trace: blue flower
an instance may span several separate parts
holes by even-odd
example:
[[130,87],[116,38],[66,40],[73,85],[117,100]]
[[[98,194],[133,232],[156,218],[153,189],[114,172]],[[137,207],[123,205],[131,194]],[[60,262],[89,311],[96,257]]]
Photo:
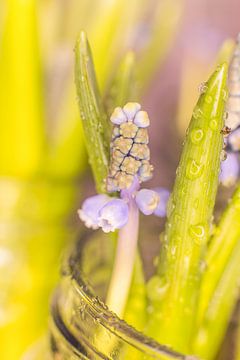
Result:
[[155,191],[147,189],[142,189],[136,193],[136,199],[135,197],[136,203],[141,212],[146,215],[150,215],[153,214],[157,207],[160,199],[159,200],[159,195]]
[[221,163],[221,172],[219,178],[220,182],[225,186],[230,186],[234,185],[238,178],[239,174],[240,167],[239,160],[239,155],[236,153],[228,153],[226,160]]
[[98,223],[99,227],[101,227],[103,231],[107,233],[107,232],[114,231],[123,227],[128,222],[129,208],[127,204],[124,200],[120,199],[113,199],[110,201],[106,203],[102,208],[99,213]]
[[170,194],[170,193],[167,189],[160,187],[156,187],[158,188],[154,188],[154,192],[155,190],[159,196],[159,202],[157,207],[154,212],[154,216],[155,215],[159,217],[164,217],[166,216],[166,212],[167,204]]
[[85,223],[86,227],[90,228],[95,229],[99,228],[98,222],[99,218],[99,212],[103,207],[106,203],[107,203],[112,200],[109,196],[102,194],[98,195],[97,195],[87,198],[83,203],[82,207],[79,211],[78,209],[78,214],[81,220]]
[[240,128],[236,129],[233,133],[229,135],[228,140],[229,145],[230,145],[232,150],[235,151],[239,151],[240,149]]

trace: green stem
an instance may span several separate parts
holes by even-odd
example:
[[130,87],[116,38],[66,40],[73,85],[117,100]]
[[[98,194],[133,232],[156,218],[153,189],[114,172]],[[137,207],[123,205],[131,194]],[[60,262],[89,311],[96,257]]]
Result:
[[223,143],[221,132],[223,125],[224,102],[226,95],[226,81],[227,67],[224,63],[213,74],[208,81],[206,92],[200,96],[199,100],[194,110],[187,134],[173,191],[168,208],[168,216],[163,244],[162,245],[157,273],[159,280],[159,285],[157,289],[159,295],[157,300],[152,303],[152,313],[148,328],[148,334],[165,344],[170,345],[181,352],[190,352],[190,341],[193,329],[201,276],[201,264],[209,235],[213,210],[218,184],[218,179],[220,164],[220,155]]

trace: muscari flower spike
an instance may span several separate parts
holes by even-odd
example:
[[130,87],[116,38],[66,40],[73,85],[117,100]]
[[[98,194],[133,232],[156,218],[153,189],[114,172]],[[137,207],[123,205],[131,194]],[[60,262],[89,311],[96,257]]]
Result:
[[151,189],[143,189],[139,190],[141,183],[152,178],[153,167],[150,163],[150,153],[148,145],[149,141],[147,127],[151,124],[147,112],[141,110],[141,105],[137,103],[127,103],[123,108],[117,107],[110,118],[113,125],[112,136],[112,140],[110,146],[110,153],[111,157],[108,177],[106,180],[106,188],[108,193],[119,193],[120,198],[118,198],[102,194],[93,196],[85,200],[81,208],[78,212],[80,219],[84,222],[87,227],[95,229],[100,228],[105,232],[114,231],[123,227],[127,224],[129,216],[129,210],[130,202],[134,201],[140,211],[146,215],[154,214],[163,218],[166,214],[166,205],[169,195],[169,191],[163,188]]

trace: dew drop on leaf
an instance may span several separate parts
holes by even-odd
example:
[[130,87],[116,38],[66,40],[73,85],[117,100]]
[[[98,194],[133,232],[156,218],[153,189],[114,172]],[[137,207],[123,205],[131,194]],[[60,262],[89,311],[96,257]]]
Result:
[[205,101],[207,104],[211,104],[213,101],[213,97],[209,95],[207,97],[206,95]]
[[212,119],[209,124],[209,125],[212,130],[216,130],[218,126],[218,122],[217,119]]
[[155,275],[157,276],[153,276],[149,281],[147,285],[147,291],[149,299],[153,301],[158,301],[163,297],[167,290],[168,286],[168,285],[167,281],[165,277],[159,276]]
[[199,144],[202,140],[204,136],[204,133],[202,129],[198,128],[194,129],[193,129],[190,134],[190,138],[192,142],[192,143],[197,144]]
[[190,180],[194,180],[202,175],[203,165],[198,163],[193,159],[189,159],[191,160],[188,160],[186,171],[186,175]]

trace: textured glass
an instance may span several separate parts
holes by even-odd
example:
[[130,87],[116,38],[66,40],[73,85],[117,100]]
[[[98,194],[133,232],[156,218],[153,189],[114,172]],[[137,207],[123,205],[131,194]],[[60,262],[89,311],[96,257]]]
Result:
[[[62,273],[62,279],[60,284],[54,295],[51,308],[50,335],[51,358],[64,360],[75,359],[155,359],[164,360],[179,359],[192,360],[197,358],[193,356],[185,356],[170,350],[140,333],[115,316],[100,299],[104,299],[112,265],[114,243],[109,236],[103,235],[99,232],[89,238],[88,236],[80,242],[67,259],[63,266]],[[89,286],[89,279],[91,283]]]

